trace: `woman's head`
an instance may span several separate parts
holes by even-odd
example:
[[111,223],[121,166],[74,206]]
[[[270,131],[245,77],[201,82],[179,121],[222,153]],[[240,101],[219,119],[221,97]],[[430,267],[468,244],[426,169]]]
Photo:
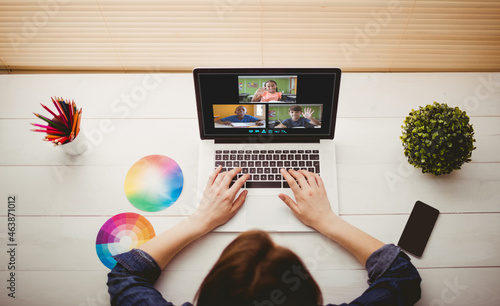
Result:
[[197,294],[197,305],[201,306],[212,305],[293,305],[318,305],[322,303],[322,299],[320,289],[299,257],[289,249],[274,244],[269,235],[265,232],[256,230],[243,233],[227,246],[214,266],[203,281]]

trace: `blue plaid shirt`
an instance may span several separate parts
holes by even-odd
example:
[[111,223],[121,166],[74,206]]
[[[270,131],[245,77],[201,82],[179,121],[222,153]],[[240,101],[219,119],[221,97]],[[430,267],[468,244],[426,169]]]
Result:
[[[368,259],[366,265],[369,287],[363,294],[351,302],[337,305],[412,305],[420,299],[420,285],[421,279],[416,269],[412,264],[409,257],[396,246],[389,243],[373,253]],[[152,257],[144,251],[138,249],[134,249],[128,252],[115,256],[117,263],[115,267],[108,275],[108,288],[112,305],[158,305],[173,306],[173,304],[165,300],[159,292],[153,286],[161,273],[161,269]],[[191,302],[186,302],[181,306],[192,306]],[[326,306],[334,306],[337,304],[329,304]]]

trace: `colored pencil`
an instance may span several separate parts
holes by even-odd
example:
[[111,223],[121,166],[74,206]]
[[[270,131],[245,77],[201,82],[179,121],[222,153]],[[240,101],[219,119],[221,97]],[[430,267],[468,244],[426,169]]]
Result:
[[37,127],[31,131],[47,133],[43,140],[52,142],[56,146],[71,142],[76,138],[80,130],[80,125],[82,109],[78,109],[74,100],[67,100],[57,97],[50,97],[56,109],[55,113],[42,103],[40,103],[45,110],[48,111],[53,118],[51,120],[50,118],[37,113],[33,114],[47,123],[47,125],[32,123],[30,124]]

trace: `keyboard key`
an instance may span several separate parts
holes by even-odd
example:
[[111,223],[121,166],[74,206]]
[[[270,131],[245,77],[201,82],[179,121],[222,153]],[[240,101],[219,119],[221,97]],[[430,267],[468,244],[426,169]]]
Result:
[[215,160],[222,160],[222,155],[215,155]]
[[313,154],[311,155],[310,156],[310,160],[319,160],[319,154]]
[[223,161],[215,161],[215,167],[221,166],[224,167],[225,166],[225,162]]

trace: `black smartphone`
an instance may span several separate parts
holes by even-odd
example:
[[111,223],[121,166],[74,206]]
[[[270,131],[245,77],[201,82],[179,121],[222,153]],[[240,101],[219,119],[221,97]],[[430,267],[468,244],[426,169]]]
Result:
[[436,209],[420,201],[417,201],[410,215],[407,223],[404,229],[398,244],[401,248],[418,257],[421,257],[423,253],[432,231],[439,215],[439,210]]

